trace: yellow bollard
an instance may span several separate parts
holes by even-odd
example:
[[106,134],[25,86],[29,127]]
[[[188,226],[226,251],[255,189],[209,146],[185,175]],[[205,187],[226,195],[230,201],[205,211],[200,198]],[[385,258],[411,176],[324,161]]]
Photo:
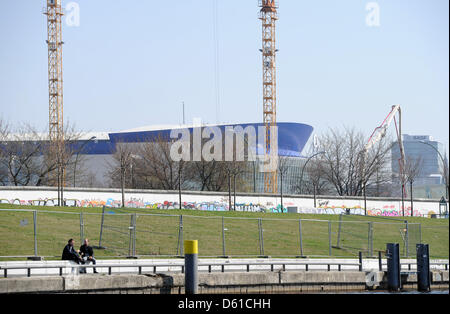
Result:
[[187,240],[184,242],[185,262],[185,294],[198,294],[198,240]]

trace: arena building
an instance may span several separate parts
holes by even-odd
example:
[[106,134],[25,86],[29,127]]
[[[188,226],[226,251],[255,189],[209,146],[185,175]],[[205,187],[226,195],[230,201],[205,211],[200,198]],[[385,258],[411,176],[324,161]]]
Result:
[[[178,125],[174,126],[156,126],[144,127],[116,132],[85,133],[76,141],[70,144],[72,150],[78,153],[72,158],[79,159],[80,166],[66,171],[80,171],[81,163],[85,173],[90,175],[91,179],[89,185],[84,181],[79,180],[80,174],[74,175],[72,182],[66,182],[67,186],[107,187],[111,186],[109,173],[114,160],[113,156],[116,152],[119,145],[125,143],[139,145],[139,143],[148,142],[155,138],[165,138],[170,139],[170,135],[173,130],[188,129],[191,135],[194,129],[194,125]],[[283,177],[283,187],[285,193],[294,193],[294,187],[299,181],[304,160],[302,153],[312,134],[313,127],[305,124],[297,123],[278,123],[278,156],[289,158],[290,162],[286,173]],[[258,163],[253,162],[241,176],[246,181],[252,186],[251,191],[259,193],[264,191],[264,175],[258,167]],[[235,128],[240,126],[244,129],[251,127],[257,130],[265,127],[260,123],[203,125],[201,128],[216,127],[224,133],[227,127]],[[264,155],[264,150],[259,147],[255,150],[259,156]]]

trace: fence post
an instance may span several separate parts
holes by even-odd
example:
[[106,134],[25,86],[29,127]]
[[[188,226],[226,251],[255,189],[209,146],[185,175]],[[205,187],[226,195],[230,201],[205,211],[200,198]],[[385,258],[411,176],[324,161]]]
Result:
[[262,225],[262,219],[260,218],[259,217],[258,222],[259,235],[260,251],[260,256],[265,256],[264,249],[264,241]]
[[405,238],[406,253],[406,257],[409,257],[409,228],[408,221],[405,221],[406,225]]
[[262,256],[261,238],[260,223],[260,218],[258,218],[258,235],[259,251],[259,256]]
[[82,244],[84,240],[84,221],[83,212],[80,212],[80,243]]
[[137,215],[135,212],[133,215],[134,219],[133,232],[133,257],[136,257],[136,243],[137,227]]
[[302,230],[302,226],[301,219],[299,219],[299,232],[300,248],[300,257],[303,257],[304,256],[303,251],[303,245]]
[[225,232],[225,227],[224,216],[222,216],[222,250],[223,248],[222,253],[223,253],[222,257],[225,258],[226,258],[226,249]]
[[328,230],[329,246],[329,256],[332,256],[332,238],[331,233],[332,229],[332,225],[331,221],[328,221]]
[[133,229],[132,231],[133,227],[133,216],[131,213],[130,218],[129,235],[129,249],[128,256],[131,257],[132,255],[132,241]]
[[371,222],[369,222],[368,229],[368,256],[371,257],[373,256],[373,223]]
[[102,237],[104,222],[105,210],[105,206],[103,206],[102,210],[102,214],[100,230],[99,247],[101,250],[102,246]]
[[179,256],[183,256],[184,255],[184,251],[183,230],[183,215],[180,215],[179,226],[179,250],[180,252]]
[[422,244],[422,232],[421,223],[419,223],[419,244]]
[[342,219],[342,215],[344,214],[340,214],[339,219],[338,234],[337,239],[337,243],[336,247],[339,248],[340,248],[340,239],[341,235]]
[[34,231],[34,256],[36,257],[38,256],[37,239],[37,210],[33,211],[33,215]]

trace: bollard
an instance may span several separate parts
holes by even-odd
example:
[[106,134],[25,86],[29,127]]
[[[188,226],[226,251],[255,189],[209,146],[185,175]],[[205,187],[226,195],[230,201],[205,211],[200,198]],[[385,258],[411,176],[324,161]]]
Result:
[[184,241],[185,263],[185,293],[188,295],[198,294],[198,243],[197,239],[192,241]]
[[430,275],[430,271],[429,248],[428,244],[416,244],[417,260],[417,271],[418,287],[418,291],[423,292],[428,292],[431,290]]
[[363,267],[362,265],[363,263],[362,252],[359,252],[359,260],[358,258],[359,262],[359,271],[363,271]]
[[382,264],[382,253],[380,250],[378,253],[379,269],[380,273],[383,269]]
[[391,291],[399,291],[401,288],[400,260],[399,245],[398,243],[388,243],[386,253],[387,257],[388,279],[388,289]]

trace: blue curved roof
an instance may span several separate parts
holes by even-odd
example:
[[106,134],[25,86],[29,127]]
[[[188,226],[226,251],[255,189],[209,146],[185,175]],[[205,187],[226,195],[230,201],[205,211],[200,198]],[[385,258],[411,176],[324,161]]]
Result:
[[[295,123],[277,123],[278,129],[278,148],[279,156],[301,157],[301,153],[310,138],[313,131],[313,127],[305,124]],[[132,132],[110,133],[109,136],[110,137],[109,146],[104,146],[96,148],[94,143],[90,144],[86,149],[86,154],[95,154],[96,151],[111,150],[111,152],[115,151],[115,145],[120,142],[127,143],[135,143],[148,141],[148,139],[161,137],[162,138],[170,138],[171,129],[162,130],[142,131]],[[253,127],[258,131],[258,127],[262,127],[265,125],[261,123],[250,123],[246,124],[239,124],[219,125],[217,126],[223,133],[226,127],[233,127],[240,126],[245,129],[249,126]],[[193,128],[188,128],[192,134]],[[258,155],[264,152],[258,151]]]

